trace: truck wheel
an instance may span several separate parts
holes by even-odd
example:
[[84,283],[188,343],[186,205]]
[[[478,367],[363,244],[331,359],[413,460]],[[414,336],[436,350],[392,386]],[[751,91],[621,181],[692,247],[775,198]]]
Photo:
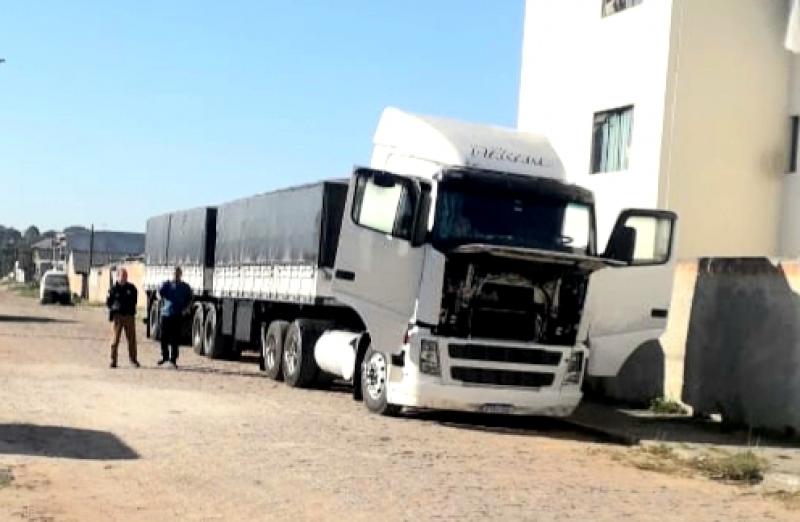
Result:
[[225,339],[221,331],[221,324],[217,319],[217,310],[215,306],[211,306],[206,316],[204,328],[204,355],[216,359],[224,358],[226,354],[226,346]]
[[389,416],[398,414],[402,410],[400,406],[395,405],[388,403],[387,397],[388,377],[388,367],[386,356],[382,353],[369,347],[365,355],[361,367],[361,385],[364,402],[367,408],[370,412]]
[[280,380],[282,377],[282,367],[283,347],[289,323],[286,321],[277,320],[270,323],[262,325],[261,346],[261,350],[264,369],[266,376],[274,380]]
[[319,335],[318,331],[306,321],[296,320],[289,327],[283,345],[282,367],[285,382],[292,387],[306,387],[313,381],[318,371],[313,352],[315,343]]
[[191,342],[194,352],[199,355],[204,355],[205,324],[204,309],[202,305],[201,305],[196,308],[192,323]]
[[159,310],[158,301],[154,300],[151,304],[149,315],[149,326],[150,336],[153,340],[158,341],[160,340],[160,317]]

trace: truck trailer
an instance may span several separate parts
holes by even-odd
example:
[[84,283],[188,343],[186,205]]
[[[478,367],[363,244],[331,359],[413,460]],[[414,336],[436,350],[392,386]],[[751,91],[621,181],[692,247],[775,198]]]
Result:
[[236,357],[243,348],[257,347],[266,376],[299,388],[338,379],[352,383],[354,396],[374,413],[393,414],[406,407],[518,414],[568,416],[579,403],[584,376],[613,377],[638,347],[659,336],[665,326],[671,286],[676,215],[664,210],[629,209],[622,212],[602,254],[597,241],[594,198],[589,190],[567,183],[562,163],[545,136],[413,114],[386,108],[376,131],[370,167],[356,167],[349,179],[327,181],[267,193],[207,208],[178,212],[150,219],[147,224],[146,271],[149,335],[158,333],[158,286],[178,264],[193,289],[191,340],[196,352],[215,358]]

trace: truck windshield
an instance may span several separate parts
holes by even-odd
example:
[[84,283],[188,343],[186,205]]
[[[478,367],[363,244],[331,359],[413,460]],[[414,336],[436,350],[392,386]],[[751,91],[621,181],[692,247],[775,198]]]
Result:
[[592,214],[590,205],[539,191],[515,190],[511,187],[484,186],[480,183],[449,183],[442,181],[439,186],[431,243],[440,250],[448,250],[463,244],[474,243],[541,249],[590,255],[592,232]]

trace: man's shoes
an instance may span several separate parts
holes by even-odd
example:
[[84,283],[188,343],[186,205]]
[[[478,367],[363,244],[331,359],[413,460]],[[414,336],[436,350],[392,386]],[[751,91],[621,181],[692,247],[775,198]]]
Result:
[[157,363],[160,367],[161,366],[167,362],[167,360],[166,359],[162,359],[157,362]]
[[139,368],[141,367],[140,363],[137,362],[139,361],[134,360],[132,361],[131,362],[131,366],[133,366],[135,368]]
[[177,369],[178,367],[176,362],[172,361],[171,360],[169,364],[172,369]]
[[117,363],[112,361],[109,366],[111,368],[117,368]]

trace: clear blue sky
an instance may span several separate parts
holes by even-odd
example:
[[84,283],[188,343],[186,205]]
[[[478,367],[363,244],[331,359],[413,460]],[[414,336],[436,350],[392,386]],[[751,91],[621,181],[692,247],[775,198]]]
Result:
[[388,104],[413,111],[510,126],[515,125],[523,22],[523,0],[380,0],[186,1],[53,1],[3,2],[0,21],[0,83],[0,223],[21,228],[34,223],[44,229],[91,223],[106,229],[143,230],[146,217],[166,211],[214,203],[303,182],[348,175],[353,164],[368,164],[373,131],[381,110]]

